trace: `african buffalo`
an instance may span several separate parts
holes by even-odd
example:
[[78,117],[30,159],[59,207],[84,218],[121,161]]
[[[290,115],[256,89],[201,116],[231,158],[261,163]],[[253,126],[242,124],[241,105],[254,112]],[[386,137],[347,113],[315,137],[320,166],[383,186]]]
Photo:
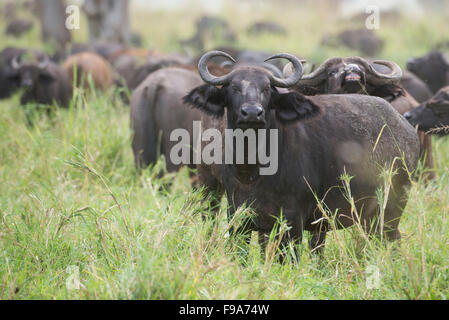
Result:
[[[331,58],[326,61],[318,68],[313,72],[303,77],[294,88],[300,92],[307,95],[328,94],[365,94],[382,98],[389,102],[401,115],[417,107],[419,104],[410,94],[399,85],[399,82],[402,78],[402,72],[399,66],[393,62],[380,60],[370,62],[360,57],[350,57],[348,58]],[[420,137],[422,148],[422,158],[425,163],[425,167],[430,170],[425,174],[430,179],[434,177],[433,170],[433,158],[431,141],[431,137],[420,132]],[[285,71],[288,72],[287,66]]]
[[236,36],[234,32],[230,27],[226,20],[216,16],[205,15],[198,19],[196,23],[196,30],[195,34],[191,37],[187,39],[180,41],[180,44],[184,47],[186,51],[190,52],[192,49],[198,51],[203,51],[205,43],[208,38],[215,38],[219,37],[228,42],[232,42],[236,40]]
[[14,71],[11,65],[11,63],[14,57],[24,54],[28,50],[19,48],[7,47],[0,52],[0,99],[8,98],[15,92],[19,89],[18,83],[11,81],[10,77]]
[[90,75],[95,88],[106,89],[110,87],[113,83],[112,69],[109,63],[99,55],[91,52],[82,52],[68,57],[62,66],[73,82],[74,76],[74,70],[76,69],[77,75],[76,73],[77,85],[79,86],[90,87],[86,77]]
[[6,26],[5,34],[10,35],[15,37],[19,37],[24,33],[30,31],[33,26],[33,21],[26,20],[22,19],[15,19],[8,23],[7,28]]
[[286,35],[287,33],[286,29],[282,26],[276,23],[267,21],[261,21],[253,24],[249,27],[248,26],[247,33],[250,35],[258,35],[264,33],[269,33],[282,35]]
[[39,57],[35,55],[37,62],[21,62],[21,56],[14,57],[11,63],[12,71],[7,78],[11,81],[25,90],[21,97],[21,104],[33,103],[50,105],[55,102],[63,107],[68,107],[72,92],[71,84],[68,76],[64,69],[49,60],[48,56]]
[[449,134],[449,85],[439,90],[433,97],[416,108],[404,114],[405,118],[414,126],[418,126],[418,129],[422,131],[428,131],[432,134],[446,135]]
[[189,107],[182,102],[182,97],[186,95],[191,89],[202,84],[202,81],[196,72],[182,68],[170,67],[156,71],[148,76],[136,89],[132,94],[130,103],[131,109],[131,128],[134,133],[132,144],[135,162],[137,168],[143,168],[156,162],[158,154],[165,155],[167,171],[176,171],[181,165],[175,164],[170,161],[170,151],[175,143],[170,140],[170,134],[174,129],[183,128],[192,133],[193,120],[201,120],[201,113],[197,110],[192,112]]
[[438,51],[431,51],[426,55],[422,57],[416,58],[412,58],[407,60],[407,69],[416,75],[424,81],[429,87],[434,94],[441,88],[449,85],[449,57],[445,53]]
[[350,49],[356,50],[360,51],[363,55],[372,57],[376,56],[380,53],[382,49],[384,44],[383,40],[378,37],[374,31],[363,28],[361,29],[353,29],[344,31],[336,35],[325,35],[321,43],[328,46],[337,46],[342,45]]
[[177,54],[157,54],[148,56],[145,62],[141,65],[136,67],[133,73],[128,75],[127,80],[127,84],[128,88],[132,90],[136,88],[140,83],[145,80],[148,75],[162,68],[184,65],[191,65],[191,59],[185,56]]
[[423,81],[414,74],[408,71],[404,71],[402,77],[400,81],[400,86],[404,88],[417,102],[421,103],[431,98],[433,94],[432,92],[425,82]]
[[[294,71],[288,78],[279,79],[261,67],[250,66],[237,68],[227,75],[219,77],[211,75],[207,69],[207,63],[210,58],[220,55],[232,60],[231,56],[222,52],[213,51],[205,54],[199,62],[199,73],[206,84],[195,87],[183,100],[207,115],[202,121],[203,129],[215,129],[222,133],[226,129],[241,129],[241,133],[255,130],[259,135],[260,129],[273,129],[277,135],[277,139],[267,141],[267,145],[259,141],[255,149],[273,150],[278,160],[275,174],[260,174],[266,166],[258,156],[255,164],[250,163],[246,151],[244,164],[198,164],[199,179],[209,192],[218,196],[223,188],[227,195],[229,206],[228,212],[231,217],[239,206],[249,205],[255,210],[255,216],[238,230],[244,233],[251,230],[259,231],[261,240],[271,232],[276,220],[281,214],[290,228],[282,240],[301,240],[304,229],[312,232],[311,245],[314,251],[324,245],[326,233],[332,226],[323,213],[336,216],[336,228],[347,227],[359,220],[367,232],[378,234],[382,231],[388,240],[400,239],[398,227],[400,218],[408,199],[406,190],[410,184],[409,176],[398,159],[403,157],[409,171],[416,169],[420,149],[418,137],[413,127],[382,98],[354,94],[305,96],[295,91],[287,91],[302,77],[302,67],[298,58],[287,54],[274,55],[268,59],[286,58],[292,62]],[[384,165],[396,172],[391,180],[392,186],[382,218],[379,224],[379,205],[376,194],[384,183],[380,175]],[[345,200],[341,175],[351,175],[351,194],[355,202]],[[282,92],[277,88],[285,88]],[[317,203],[317,199],[325,201]],[[383,130],[386,125],[389,129]]]

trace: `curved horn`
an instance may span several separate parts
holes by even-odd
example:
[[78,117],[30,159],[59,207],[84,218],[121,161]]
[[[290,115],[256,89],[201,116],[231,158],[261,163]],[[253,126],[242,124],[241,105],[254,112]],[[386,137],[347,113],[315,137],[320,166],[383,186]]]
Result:
[[327,69],[332,65],[343,62],[341,58],[329,58],[319,66],[316,70],[309,74],[308,74],[301,78],[300,83],[300,84],[307,85],[315,85],[319,83],[324,79],[327,77]]
[[[392,83],[398,83],[402,77],[402,71],[400,67],[395,63],[390,61],[382,60],[376,60],[371,63],[364,59],[360,57],[350,57],[343,60],[346,62],[354,62],[363,66],[367,72],[366,77],[367,75],[367,82],[370,82],[374,84],[383,83],[381,84]],[[383,65],[384,66],[391,70],[391,72],[387,74],[378,71],[374,68],[373,64]]]
[[[286,78],[292,75],[293,71],[293,64],[290,62],[286,64],[283,69],[282,74],[283,77]],[[304,66],[307,62],[307,60],[305,59],[300,59],[301,64],[302,64],[304,68]]]
[[12,59],[11,62],[11,66],[12,68],[17,70],[18,69],[19,69],[21,65],[19,61],[19,55],[15,55]]
[[281,72],[276,66],[272,64],[267,62],[264,62],[260,65],[264,68],[268,70],[275,76],[281,78],[282,76]]
[[235,63],[236,61],[228,54],[224,52],[215,50],[214,51],[210,51],[204,54],[200,59],[198,65],[198,70],[201,77],[203,81],[211,85],[223,85],[229,83],[229,78],[232,72],[226,75],[217,77],[210,74],[208,69],[207,64],[212,58],[218,56],[222,56],[230,60]]
[[300,60],[295,56],[290,54],[284,53],[280,53],[267,58],[264,62],[274,59],[279,58],[283,58],[288,60],[292,63],[294,71],[289,78],[283,79],[279,78],[274,75],[271,76],[270,80],[272,85],[282,88],[288,88],[296,84],[301,78],[303,74],[303,67]]

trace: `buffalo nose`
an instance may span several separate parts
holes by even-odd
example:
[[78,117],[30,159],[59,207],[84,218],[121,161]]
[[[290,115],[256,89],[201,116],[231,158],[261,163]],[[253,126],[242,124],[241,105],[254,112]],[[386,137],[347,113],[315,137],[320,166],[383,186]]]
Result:
[[30,79],[24,79],[21,84],[23,88],[24,87],[30,87],[32,84],[32,80]]
[[255,105],[243,105],[241,109],[241,116],[242,120],[249,122],[256,122],[263,121],[264,110],[261,106]]

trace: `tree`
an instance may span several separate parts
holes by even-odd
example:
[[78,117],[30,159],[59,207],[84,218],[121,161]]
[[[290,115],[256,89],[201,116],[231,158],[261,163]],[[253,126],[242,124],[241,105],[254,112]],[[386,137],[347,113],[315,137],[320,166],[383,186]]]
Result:
[[87,16],[89,27],[89,41],[94,42],[98,41],[120,43],[124,44],[128,43],[130,38],[129,23],[129,0],[84,0],[83,9]]
[[53,43],[57,49],[64,49],[67,43],[71,42],[71,34],[69,30],[65,27],[65,21],[66,17],[65,10],[66,6],[64,0],[36,0],[36,4],[37,12],[39,19],[41,23],[41,28],[42,36],[43,40]]

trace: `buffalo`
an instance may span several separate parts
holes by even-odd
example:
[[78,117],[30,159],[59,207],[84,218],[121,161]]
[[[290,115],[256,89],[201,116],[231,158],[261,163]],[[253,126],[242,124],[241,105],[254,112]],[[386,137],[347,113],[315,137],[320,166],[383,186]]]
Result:
[[384,45],[384,41],[378,37],[374,31],[364,28],[360,29],[353,29],[344,31],[336,35],[325,35],[323,38],[321,44],[329,46],[338,46],[342,45],[350,49],[356,50],[360,51],[363,55],[373,57],[379,55]]
[[74,78],[74,69],[76,72],[77,86],[89,87],[86,77],[91,76],[94,87],[100,89],[108,89],[113,83],[113,79],[112,70],[110,64],[103,58],[101,56],[91,52],[82,52],[68,57],[62,66],[72,81]]
[[24,33],[28,32],[33,26],[33,22],[28,20],[20,19],[15,19],[8,23],[7,28],[6,26],[5,34],[10,35],[15,37],[19,37]]
[[400,86],[404,88],[417,102],[421,103],[431,98],[433,94],[432,92],[425,82],[423,81],[414,74],[408,71],[404,71],[402,77],[400,81]]
[[287,34],[287,30],[282,26],[276,23],[267,21],[261,21],[253,24],[249,27],[248,26],[247,33],[250,35],[258,35],[264,33],[269,33],[281,35],[285,35]]
[[64,69],[49,60],[48,56],[44,55],[33,54],[38,62],[33,62],[21,61],[21,56],[17,56],[13,58],[11,63],[12,71],[8,76],[9,80],[16,85],[24,89],[21,99],[21,104],[34,103],[48,105],[56,103],[63,107],[68,107],[72,92],[72,87],[68,76]]
[[0,99],[8,98],[15,92],[19,89],[19,85],[15,82],[10,79],[13,73],[15,73],[11,65],[11,63],[15,56],[19,56],[27,52],[27,50],[21,48],[7,47],[0,52]]
[[416,58],[411,58],[406,61],[407,69],[416,75],[424,81],[429,87],[434,94],[440,89],[444,87],[449,85],[449,57],[441,51],[431,51],[426,55],[422,57]]
[[[380,97],[388,101],[401,115],[417,107],[419,103],[405,90],[398,84],[402,78],[402,71],[398,65],[392,62],[380,60],[370,62],[360,57],[350,57],[348,58],[331,58],[326,61],[318,68],[313,72],[303,77],[294,88],[300,92],[308,95],[327,94],[352,94],[357,93]],[[426,177],[430,179],[434,177],[433,170],[433,158],[431,141],[431,137],[421,133],[420,138],[423,152],[421,157],[425,162],[425,167],[430,170],[426,173]],[[284,69],[288,73],[288,66]]]
[[220,17],[205,15],[198,19],[196,23],[196,30],[195,34],[191,37],[180,42],[180,43],[189,53],[192,49],[198,51],[203,51],[205,44],[206,40],[210,37],[216,38],[218,37],[228,42],[232,42],[236,40],[236,36],[234,32],[226,21]]
[[[253,230],[259,232],[259,239],[266,239],[281,214],[290,228],[280,241],[301,241],[304,229],[312,233],[310,244],[313,250],[320,250],[324,245],[326,233],[332,226],[326,215],[335,215],[336,221],[335,228],[348,227],[359,221],[366,231],[373,234],[383,234],[389,241],[401,238],[398,228],[400,217],[408,199],[406,190],[410,185],[409,175],[396,158],[403,158],[408,170],[413,171],[417,165],[420,149],[418,136],[412,126],[382,98],[353,94],[305,96],[298,92],[289,90],[302,77],[302,66],[298,58],[287,54],[277,54],[268,59],[286,58],[292,62],[294,70],[289,77],[280,79],[261,67],[253,66],[236,67],[230,74],[218,77],[210,74],[207,68],[208,59],[218,55],[224,56],[233,61],[232,57],[222,52],[213,51],[205,54],[199,62],[199,73],[205,83],[193,89],[184,98],[184,102],[207,115],[202,120],[202,129],[215,129],[222,133],[226,129],[246,131],[253,130],[272,129],[279,134],[273,141],[259,140],[256,149],[277,150],[277,170],[272,174],[260,174],[267,164],[257,157],[255,163],[249,163],[247,154],[242,164],[198,164],[199,181],[205,186],[208,193],[218,197],[225,191],[229,205],[228,213],[231,218],[239,206],[250,205],[256,214],[235,231],[244,234]],[[379,164],[397,171],[391,179],[392,187],[385,206],[382,223],[379,224],[379,206],[376,195],[383,183],[379,176],[381,172]],[[355,202],[348,201],[342,193],[344,186],[341,179],[342,175],[351,175],[351,194]],[[317,199],[326,203],[322,207]],[[384,131],[385,125],[390,129]]]
[[437,134],[441,135],[445,135],[449,134],[449,86],[448,86],[441,89],[429,100],[419,105],[420,106],[404,114],[405,118],[414,126],[417,126],[419,130]]
[[158,154],[161,154],[165,156],[167,170],[170,172],[178,170],[180,166],[170,161],[170,151],[174,144],[170,139],[170,134],[174,129],[183,128],[192,133],[193,120],[199,121],[201,117],[200,111],[197,110],[192,112],[189,107],[182,102],[182,97],[186,95],[191,89],[202,84],[202,81],[196,72],[184,68],[168,67],[154,72],[147,77],[136,89],[132,94],[130,103],[131,107],[131,127],[134,133],[132,144],[135,162],[137,168],[143,168],[156,162]]

